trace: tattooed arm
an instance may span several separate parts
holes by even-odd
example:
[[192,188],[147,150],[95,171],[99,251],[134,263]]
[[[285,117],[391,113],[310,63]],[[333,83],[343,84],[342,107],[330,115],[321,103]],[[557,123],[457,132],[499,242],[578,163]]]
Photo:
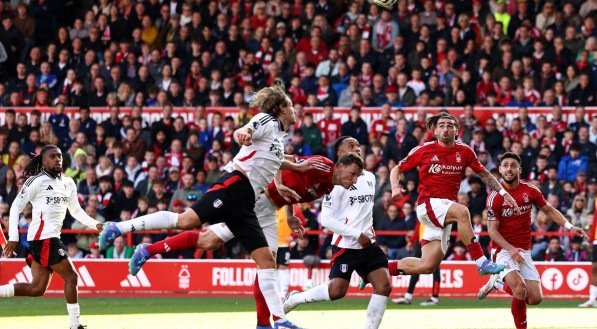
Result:
[[485,170],[481,172],[480,171],[479,175],[483,182],[488,186],[494,191],[498,192],[499,194],[503,196],[505,203],[514,208],[517,213],[519,211],[518,206],[514,198],[507,192],[493,175],[489,171]]

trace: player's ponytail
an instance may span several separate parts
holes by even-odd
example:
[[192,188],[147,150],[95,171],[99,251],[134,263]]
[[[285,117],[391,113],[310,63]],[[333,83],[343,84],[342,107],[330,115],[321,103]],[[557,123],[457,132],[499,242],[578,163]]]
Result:
[[276,79],[271,87],[266,87],[258,91],[255,95],[254,99],[251,101],[250,106],[254,108],[259,108],[261,112],[269,114],[277,118],[281,112],[282,107],[289,105],[289,99],[285,92],[284,82],[280,79]]
[[42,148],[39,154],[32,157],[27,164],[24,170],[24,178],[25,180],[30,177],[34,176],[38,174],[42,171],[43,160],[43,156],[46,151],[57,148],[55,145],[47,145]]

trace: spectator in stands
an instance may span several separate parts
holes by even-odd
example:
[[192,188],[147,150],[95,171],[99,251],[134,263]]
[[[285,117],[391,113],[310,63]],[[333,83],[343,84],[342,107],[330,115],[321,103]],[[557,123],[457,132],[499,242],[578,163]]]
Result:
[[[381,219],[376,228],[376,230],[385,230],[398,231],[407,230],[412,228],[407,227],[404,218],[401,218],[399,210],[397,206],[392,204],[387,207],[386,215]],[[387,248],[387,254],[389,259],[395,259],[396,256],[400,248],[404,247],[406,243],[404,236],[387,236],[383,235],[378,238],[378,243],[386,248]]]
[[109,247],[106,251],[106,259],[129,259],[133,254],[134,249],[126,245],[124,238],[121,236],[115,239],[113,246]]
[[92,195],[97,194],[99,190],[99,184],[96,172],[94,168],[88,168],[85,172],[84,178],[78,185],[77,192],[85,197]]
[[0,202],[10,204],[14,201],[16,197],[18,192],[17,187],[17,177],[14,169],[8,167],[5,171],[4,176],[3,174],[3,179],[0,185]]
[[588,157],[580,154],[581,150],[579,145],[576,143],[570,146],[570,150],[569,155],[563,156],[558,166],[558,179],[561,181],[566,181],[571,182],[575,181],[577,174],[582,171],[586,173],[588,166]]
[[566,261],[566,257],[565,257],[563,249],[561,248],[560,239],[559,237],[554,236],[549,239],[549,242],[548,247],[545,251],[544,256],[544,260],[547,261]]
[[396,132],[393,136],[389,136],[384,148],[383,157],[383,164],[388,165],[390,160],[392,160],[396,163],[407,156],[410,151],[419,144],[412,134],[408,132],[408,122],[403,118],[397,120],[396,127]]

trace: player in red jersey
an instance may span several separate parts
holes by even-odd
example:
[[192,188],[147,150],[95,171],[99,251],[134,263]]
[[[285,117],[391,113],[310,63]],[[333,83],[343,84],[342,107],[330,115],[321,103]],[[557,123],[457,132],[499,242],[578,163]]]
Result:
[[577,306],[580,307],[597,307],[597,198],[594,203],[593,222],[590,233],[590,237],[589,241],[592,242],[593,249],[592,252],[592,269],[590,290],[589,295],[589,299],[585,302]]
[[[583,229],[574,226],[557,210],[547,203],[540,190],[530,183],[519,179],[522,170],[520,157],[514,153],[508,152],[500,157],[499,172],[503,179],[502,185],[518,203],[518,211],[504,201],[504,197],[493,191],[487,198],[488,228],[489,234],[492,240],[492,254],[497,263],[506,264],[507,268],[501,273],[493,275],[490,279],[480,290],[478,295],[479,299],[483,299],[496,287],[501,288],[506,292],[513,296],[511,310],[517,329],[527,328],[526,315],[526,305],[536,305],[542,302],[542,296],[540,278],[532,260],[530,251],[531,243],[531,214],[533,205],[537,206],[550,218],[560,225],[565,227],[571,232],[578,236],[587,237]],[[506,280],[504,284],[500,279]]]
[[431,273],[438,267],[445,255],[452,224],[456,222],[459,236],[474,260],[481,275],[499,273],[504,269],[504,265],[497,265],[486,258],[480,245],[476,240],[471,223],[471,218],[468,208],[455,202],[466,168],[471,167],[491,189],[500,193],[509,205],[516,207],[516,203],[479,161],[471,147],[455,139],[458,132],[458,120],[452,115],[442,112],[427,119],[426,124],[428,130],[433,132],[437,140],[429,142],[415,148],[396,166],[392,169],[390,177],[393,199],[401,199],[403,191],[399,184],[400,173],[409,171],[418,167],[419,177],[419,197],[417,201],[417,218],[427,227],[421,241],[422,249],[421,258],[408,257],[398,261],[388,262],[391,275],[408,274],[422,274]]

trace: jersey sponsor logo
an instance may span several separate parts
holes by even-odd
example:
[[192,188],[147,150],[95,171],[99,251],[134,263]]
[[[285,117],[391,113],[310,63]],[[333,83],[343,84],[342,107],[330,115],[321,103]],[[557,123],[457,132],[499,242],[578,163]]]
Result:
[[342,273],[346,273],[348,270],[348,265],[346,264],[341,264],[340,266],[340,270]]
[[434,155],[431,160],[433,162],[439,162],[439,159],[437,155]]
[[435,164],[431,164],[429,168],[428,172],[432,174],[437,174],[452,175],[461,174],[462,170],[463,170],[463,166],[459,165],[455,165]]
[[313,197],[318,198],[317,190],[320,186],[320,183],[318,183],[307,189],[307,192],[313,196]]
[[46,197],[46,204],[49,205],[65,204],[68,203],[69,199],[69,197]]
[[350,206],[353,206],[355,202],[358,203],[363,203],[372,202],[374,198],[374,195],[358,195],[360,196],[350,197],[349,200]]
[[[501,216],[504,217],[512,217],[514,214],[514,208],[504,208],[503,207]],[[524,205],[518,207],[519,210],[521,215],[523,215],[531,211],[532,207],[532,205]]]
[[132,287],[136,288],[141,287],[145,288],[153,286],[151,284],[151,283],[144,272],[142,268],[137,274],[136,276],[132,276],[131,274],[128,274],[126,278],[120,282],[120,286],[123,287]]
[[48,190],[53,190],[53,189],[51,185],[47,185],[49,186],[45,189]]
[[277,158],[282,159],[283,159],[283,151],[279,144],[271,144],[270,149],[269,151],[275,154]]
[[220,200],[222,199],[216,199],[213,203],[213,207],[216,208],[220,208],[223,204],[224,203]]

